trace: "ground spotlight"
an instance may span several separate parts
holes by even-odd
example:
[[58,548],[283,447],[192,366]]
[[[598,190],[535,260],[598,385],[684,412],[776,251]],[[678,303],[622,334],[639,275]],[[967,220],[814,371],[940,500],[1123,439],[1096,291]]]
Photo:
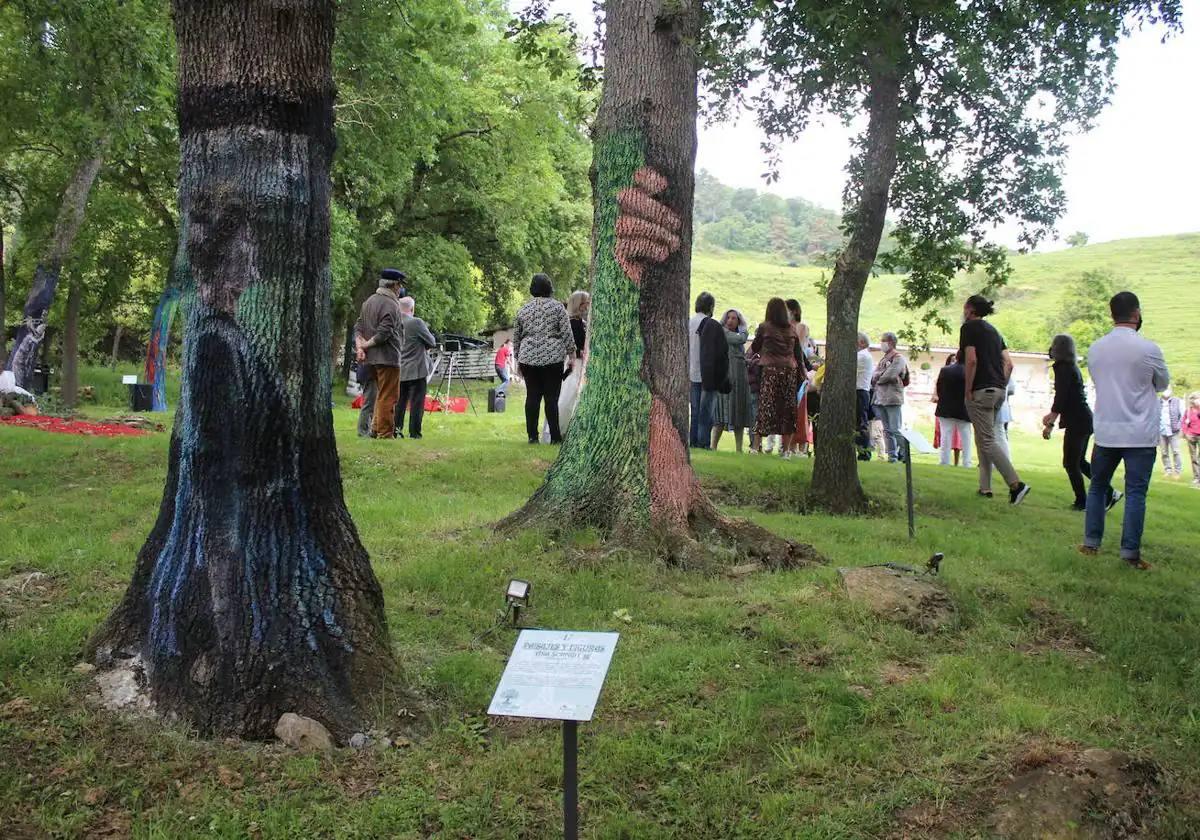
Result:
[[532,587],[528,581],[513,579],[507,585],[505,596],[506,603],[511,613],[513,626],[519,626],[521,609],[529,607]]

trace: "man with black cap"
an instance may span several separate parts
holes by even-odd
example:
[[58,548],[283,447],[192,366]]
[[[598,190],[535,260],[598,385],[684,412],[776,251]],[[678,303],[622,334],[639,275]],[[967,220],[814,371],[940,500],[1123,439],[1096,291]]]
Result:
[[370,338],[358,340],[358,358],[371,366],[372,375],[376,384],[376,396],[372,424],[372,436],[379,438],[391,438],[395,436],[394,414],[399,392],[401,351],[402,343],[399,298],[406,294],[402,284],[407,275],[396,269],[388,268],[381,271],[379,288],[361,307],[358,329],[359,334]]

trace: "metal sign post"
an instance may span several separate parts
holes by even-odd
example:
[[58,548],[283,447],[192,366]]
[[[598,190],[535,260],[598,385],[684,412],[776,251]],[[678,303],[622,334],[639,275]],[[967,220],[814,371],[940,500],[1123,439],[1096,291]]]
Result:
[[934,454],[936,451],[926,438],[918,431],[910,428],[900,431],[903,439],[903,451],[902,456],[905,464],[906,484],[906,499],[908,523],[908,534],[910,539],[915,537],[914,492],[912,470],[912,452],[914,448],[919,452],[925,454]]
[[488,710],[490,715],[562,720],[564,839],[576,840],[578,836],[578,722],[591,720],[620,634],[609,632],[585,632],[527,629],[520,633]]
[[563,749],[563,790],[564,836],[565,840],[578,840],[578,744],[577,737],[578,723],[573,720],[563,720],[562,725]]

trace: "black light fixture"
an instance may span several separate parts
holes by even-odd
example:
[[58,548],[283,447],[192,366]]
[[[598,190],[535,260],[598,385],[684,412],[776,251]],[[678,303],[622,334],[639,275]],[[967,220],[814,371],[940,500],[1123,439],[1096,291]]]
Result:
[[512,623],[514,627],[519,625],[521,609],[529,607],[532,587],[528,581],[517,579],[511,579],[507,586],[505,596],[506,603],[512,615]]

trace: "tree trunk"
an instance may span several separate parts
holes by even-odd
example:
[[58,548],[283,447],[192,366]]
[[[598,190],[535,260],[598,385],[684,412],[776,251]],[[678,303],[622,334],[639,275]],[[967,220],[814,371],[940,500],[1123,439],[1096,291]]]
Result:
[[4,236],[4,220],[0,218],[0,357],[7,357],[6,298],[6,266]]
[[119,323],[114,325],[114,332],[110,360],[110,369],[114,370],[117,368],[120,348],[120,344],[123,333],[123,325]]
[[60,204],[52,238],[36,269],[23,312],[24,316],[4,368],[13,371],[17,384],[23,387],[27,386],[36,362],[38,349],[45,337],[47,315],[53,302],[62,265],[81,227],[89,194],[100,169],[108,142],[107,138],[101,140],[94,155],[80,161],[67,186]]
[[[799,548],[744,523],[732,523],[721,516],[703,492],[690,464],[686,441],[688,425],[687,331],[696,137],[699,0],[610,0],[607,7],[605,87],[594,133],[593,307],[590,324],[587,384],[563,447],[542,488],[504,525],[537,521],[598,529],[626,540],[652,537],[678,560],[691,554],[697,535],[723,530],[750,551],[783,566],[797,560]],[[738,540],[745,530],[755,530],[754,539]]]
[[144,374],[145,381],[151,385],[152,411],[166,411],[168,407],[166,396],[167,357],[172,323],[178,308],[180,299],[180,290],[177,271],[173,269],[154,312],[150,337],[147,347]]
[[160,713],[177,714],[203,733],[268,738],[281,713],[293,712],[320,720],[340,737],[365,723],[365,699],[381,686],[393,666],[381,591],[344,503],[330,410],[330,164],[334,148],[331,61],[335,0],[176,2],[174,10],[180,69],[180,271],[184,318],[183,388],[171,442],[168,477],[157,521],[142,550],[126,596],[90,645],[102,667],[124,660],[143,670],[151,699]]
[[63,358],[61,388],[61,396],[64,403],[69,409],[78,405],[79,381],[78,373],[79,357],[79,324],[82,295],[82,288],[80,280],[76,279],[69,285],[63,339]]
[[862,153],[850,169],[859,182],[855,201],[847,212],[854,232],[837,260],[827,295],[827,369],[822,390],[820,444],[817,448],[810,497],[814,503],[833,512],[846,513],[862,510],[867,502],[858,475],[855,439],[857,424],[856,378],[857,337],[860,306],[868,276],[876,258],[886,218],[889,190],[896,166],[900,97],[900,75],[894,66],[874,75],[868,100],[869,121]]

